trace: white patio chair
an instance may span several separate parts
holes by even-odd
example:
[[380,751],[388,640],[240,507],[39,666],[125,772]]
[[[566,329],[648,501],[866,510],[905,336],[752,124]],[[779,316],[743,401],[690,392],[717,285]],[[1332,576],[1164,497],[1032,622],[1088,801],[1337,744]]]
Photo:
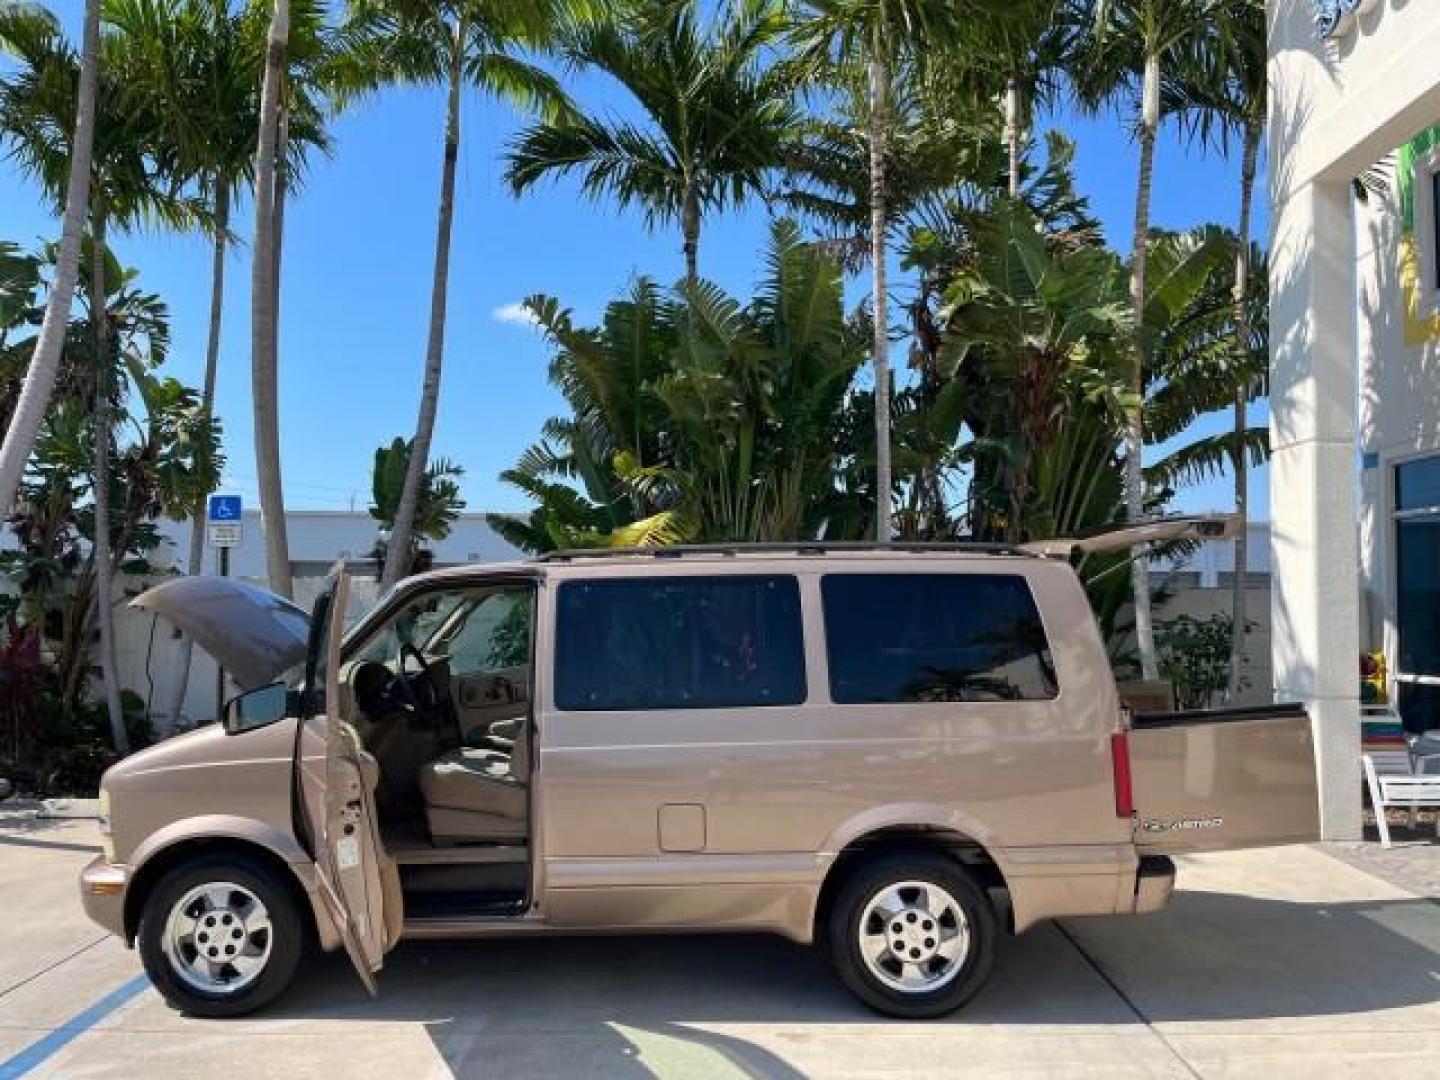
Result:
[[[1365,753],[1362,759],[1382,846],[1387,849],[1392,846],[1385,811],[1389,807],[1405,807],[1413,812],[1416,807],[1440,807],[1440,775],[1418,775],[1411,771],[1412,763],[1408,751]],[[1440,840],[1440,817],[1436,818],[1436,836]]]

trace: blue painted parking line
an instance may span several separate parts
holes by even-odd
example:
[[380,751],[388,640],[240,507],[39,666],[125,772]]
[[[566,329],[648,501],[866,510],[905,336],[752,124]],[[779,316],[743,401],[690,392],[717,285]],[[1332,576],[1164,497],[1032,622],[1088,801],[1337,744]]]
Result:
[[0,1080],[16,1080],[27,1075],[57,1053],[76,1038],[117,1010],[151,985],[147,977],[142,973],[106,995],[98,1001],[51,1032],[31,1044],[0,1064]]

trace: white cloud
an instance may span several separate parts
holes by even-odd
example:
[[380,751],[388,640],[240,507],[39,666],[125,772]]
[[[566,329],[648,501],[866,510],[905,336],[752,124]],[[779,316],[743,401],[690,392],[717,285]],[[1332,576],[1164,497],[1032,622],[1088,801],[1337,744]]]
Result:
[[537,324],[537,320],[532,312],[522,303],[517,301],[498,306],[492,310],[492,317],[496,322],[533,329]]

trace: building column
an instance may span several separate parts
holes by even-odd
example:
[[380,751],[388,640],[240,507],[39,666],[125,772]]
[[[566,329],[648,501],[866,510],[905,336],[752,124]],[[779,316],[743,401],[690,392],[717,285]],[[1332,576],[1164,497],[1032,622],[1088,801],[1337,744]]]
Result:
[[1273,206],[1270,276],[1271,378],[1272,656],[1276,699],[1303,702],[1309,709],[1316,747],[1322,838],[1357,839],[1361,836],[1360,726],[1358,693],[1359,605],[1356,486],[1356,301],[1354,281],[1354,229],[1349,181],[1322,179],[1277,196]]

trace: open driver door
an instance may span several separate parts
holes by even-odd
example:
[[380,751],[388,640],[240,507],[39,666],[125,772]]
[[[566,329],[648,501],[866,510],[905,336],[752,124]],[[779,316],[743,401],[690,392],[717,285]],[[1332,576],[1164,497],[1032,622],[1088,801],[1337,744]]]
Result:
[[337,563],[311,615],[303,710],[297,733],[295,807],[298,832],[314,860],[320,899],[369,993],[377,993],[376,975],[386,953],[395,943],[404,920],[397,868],[383,850],[373,798],[379,770],[374,758],[364,750],[353,727],[342,718],[339,679],[341,649],[350,578],[342,563]]

